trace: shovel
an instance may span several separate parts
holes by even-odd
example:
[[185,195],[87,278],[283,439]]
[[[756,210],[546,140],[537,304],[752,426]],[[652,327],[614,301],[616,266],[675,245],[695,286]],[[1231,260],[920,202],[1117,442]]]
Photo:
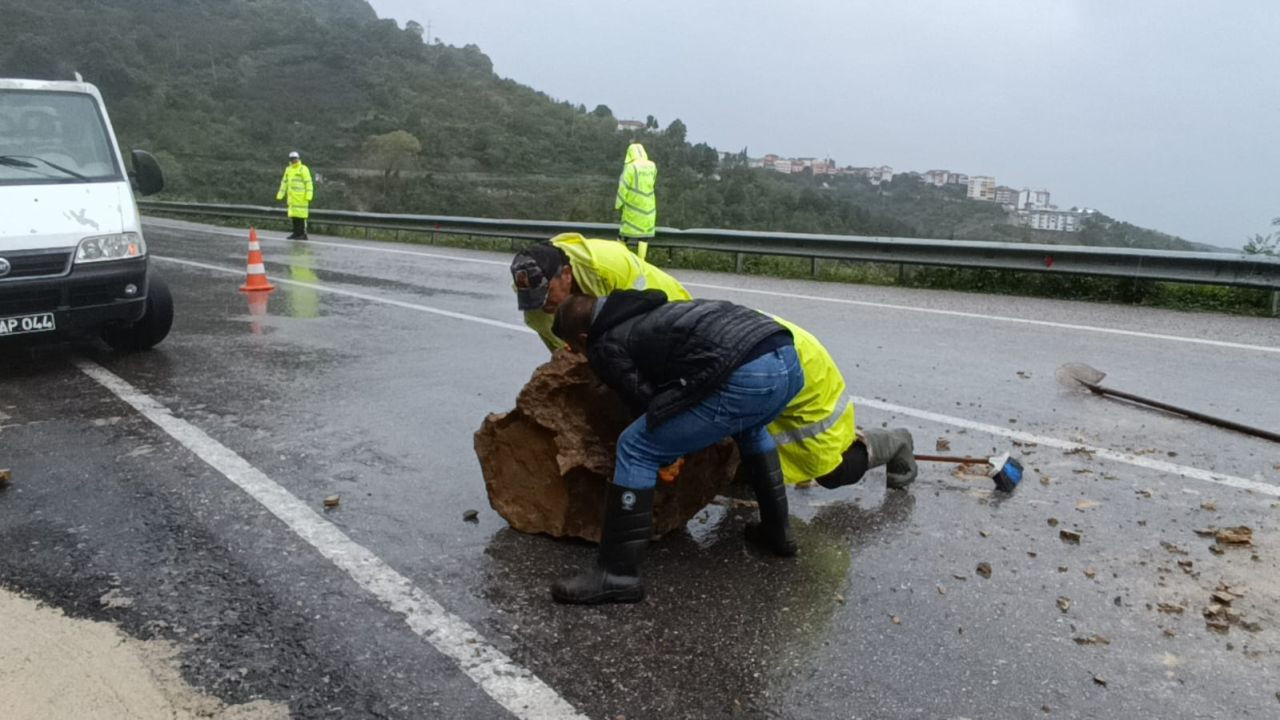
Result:
[[1070,389],[1084,388],[1097,395],[1111,396],[1142,405],[1154,408],[1223,428],[1280,443],[1280,434],[1154,400],[1126,392],[1102,386],[1101,381],[1106,377],[1106,373],[1083,363],[1069,363],[1058,368],[1056,375],[1059,382]]

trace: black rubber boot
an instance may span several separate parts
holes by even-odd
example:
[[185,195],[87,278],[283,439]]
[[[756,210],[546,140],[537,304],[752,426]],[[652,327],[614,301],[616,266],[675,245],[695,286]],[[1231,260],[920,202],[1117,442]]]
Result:
[[638,572],[645,555],[652,533],[652,509],[654,490],[633,490],[610,483],[607,488],[605,513],[601,540],[595,565],[585,572],[556,582],[551,587],[553,598],[558,602],[572,604],[632,603],[642,600],[645,594]]
[[292,233],[286,238],[293,240],[306,239],[305,226],[305,219],[296,217],[291,218],[292,226]]
[[788,557],[795,555],[798,550],[791,531],[786,490],[779,457],[776,450],[761,454],[743,457],[741,462],[744,477],[753,490],[759,506],[760,523],[748,523],[745,533],[749,541],[779,556]]

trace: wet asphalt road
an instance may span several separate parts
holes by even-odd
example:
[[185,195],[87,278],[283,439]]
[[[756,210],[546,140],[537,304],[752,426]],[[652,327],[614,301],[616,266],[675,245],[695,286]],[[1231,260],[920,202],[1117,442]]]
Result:
[[[590,547],[515,533],[488,508],[470,437],[487,412],[505,410],[546,351],[534,335],[422,308],[518,325],[504,254],[326,239],[304,245],[263,232],[267,270],[283,282],[260,310],[238,292],[246,249],[243,234],[166,220],[147,225],[149,245],[178,305],[173,335],[152,353],[122,357],[91,346],[16,353],[0,361],[0,467],[13,467],[16,482],[0,496],[0,583],[85,616],[112,619],[133,635],[177,640],[189,680],[230,701],[261,697],[288,702],[297,717],[512,717],[447,659],[249,496],[72,364],[80,356],[97,362],[240,456],[313,508],[337,493],[343,502],[324,516],[591,718],[777,718],[1276,717],[1280,712],[1280,537],[1276,494],[1228,487],[1183,473],[1011,440],[964,424],[967,420],[1280,486],[1280,447],[1130,406],[1066,392],[1052,378],[1060,363],[1082,360],[1105,370],[1116,387],[1274,429],[1280,426],[1280,321],[1112,306],[676,272],[696,295],[731,299],[779,314],[818,334],[842,366],[852,393],[880,401],[858,407],[859,425],[911,427],[922,452],[944,437],[958,454],[1013,449],[1028,468],[1028,478],[1012,498],[993,497],[988,482],[929,465],[908,493],[885,493],[880,472],[843,491],[793,490],[790,497],[802,554],[792,561],[757,556],[740,539],[746,511],[712,505],[683,532],[656,543],[645,568],[650,597],[638,606],[583,609],[554,606],[545,590],[552,578],[590,561]],[[1244,594],[1232,604],[1242,618],[1223,635],[1207,628],[1201,613],[1220,582]],[[1214,554],[1196,528],[1252,526],[1255,547]],[[991,315],[1257,346],[1246,348],[1012,322]],[[1078,546],[1059,539],[1064,528],[1082,533]],[[461,520],[467,509],[481,510],[478,524]]]

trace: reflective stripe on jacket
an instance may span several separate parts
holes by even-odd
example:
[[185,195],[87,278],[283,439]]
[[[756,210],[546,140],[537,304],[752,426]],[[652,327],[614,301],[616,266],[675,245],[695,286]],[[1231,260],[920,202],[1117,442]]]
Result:
[[[662,290],[670,301],[683,301],[691,299],[691,295],[676,279],[659,268],[642,260],[616,240],[588,239],[577,233],[565,233],[552,238],[550,242],[568,255],[576,285],[584,293],[598,297],[605,297],[617,290],[633,289],[637,290],[652,289]],[[553,315],[539,309],[525,312],[525,323],[537,332],[550,351],[564,347],[564,343],[551,332]]]
[[847,397],[844,378],[825,347],[809,332],[785,320],[773,316],[777,321],[792,332],[796,352],[804,373],[805,385],[767,429],[776,442],[786,483],[793,484],[820,477],[834,470],[843,461],[842,454],[856,440],[855,410],[852,400]]
[[649,160],[646,151],[640,143],[632,143],[628,148],[624,167],[619,179],[615,208],[621,211],[619,232],[621,236],[636,238],[650,238],[654,236],[656,225],[656,195],[655,191],[657,172],[656,164]]
[[309,168],[304,164],[300,162],[286,166],[277,195],[277,200],[283,200],[287,197],[289,218],[307,218],[309,214],[309,205],[313,198],[314,188],[311,174]]

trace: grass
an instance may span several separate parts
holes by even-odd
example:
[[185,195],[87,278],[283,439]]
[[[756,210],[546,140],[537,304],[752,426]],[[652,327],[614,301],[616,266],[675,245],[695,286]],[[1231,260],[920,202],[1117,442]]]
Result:
[[[817,261],[816,271],[810,258],[782,256],[748,255],[742,259],[742,274],[857,284],[947,290],[1016,296],[1041,297],[1254,316],[1272,316],[1272,292],[1268,290],[1210,285],[1006,270],[889,264],[825,259]],[[443,233],[371,229],[317,224],[308,228],[313,232],[345,237],[511,253],[531,242],[524,240]],[[662,267],[732,273],[737,271],[737,256],[731,252],[650,247],[649,259]],[[214,217],[180,217],[218,225],[244,227],[245,220]],[[285,222],[263,221],[262,226],[283,230],[290,229]]]

